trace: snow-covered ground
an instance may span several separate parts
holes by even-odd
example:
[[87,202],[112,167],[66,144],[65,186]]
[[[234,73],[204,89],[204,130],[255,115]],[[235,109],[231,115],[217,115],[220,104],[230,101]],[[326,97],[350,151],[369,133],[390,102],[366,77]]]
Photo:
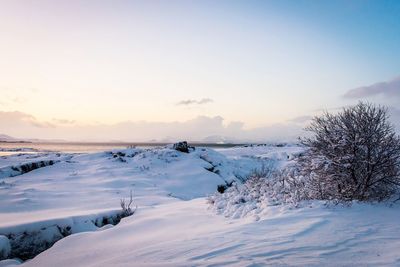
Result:
[[[194,152],[188,154],[165,148],[116,150],[109,152],[82,154],[45,153],[17,154],[0,157],[0,257],[13,249],[8,238],[35,233],[35,239],[30,241],[37,242],[37,236],[50,241],[64,227],[69,227],[70,235],[60,240],[49,249],[22,264],[24,266],[253,266],[379,266],[400,266],[400,223],[400,205],[376,204],[355,204],[350,207],[326,207],[320,202],[307,203],[296,209],[285,206],[266,206],[262,217],[247,216],[235,219],[217,214],[207,201],[207,197],[215,192],[218,186],[234,181],[239,182],[253,170],[265,165],[280,167],[289,163],[303,148],[296,146],[256,146],[221,149],[196,148]],[[131,189],[134,193],[134,201],[138,208],[132,216],[124,218],[115,226],[98,224],[98,220],[119,213],[119,199],[128,197]],[[39,168],[18,173],[22,165],[50,161],[54,164],[36,164]],[[11,266],[19,262],[11,260],[0,261],[0,266]]]

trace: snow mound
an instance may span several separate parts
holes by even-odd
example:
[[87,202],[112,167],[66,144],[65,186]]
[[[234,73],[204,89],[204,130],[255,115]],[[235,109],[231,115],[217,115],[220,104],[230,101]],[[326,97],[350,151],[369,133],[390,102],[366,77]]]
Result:
[[182,201],[140,209],[137,214],[124,220],[117,226],[109,230],[72,235],[57,242],[53,247],[27,262],[22,266],[139,266],[143,267],[158,266],[328,266],[397,266],[400,261],[398,250],[400,243],[399,206],[372,205],[356,204],[349,208],[345,207],[327,208],[317,202],[311,203],[313,208],[306,207],[290,210],[272,210],[268,218],[257,220],[230,220],[207,211],[205,198],[188,201]]
[[243,184],[235,184],[227,189],[222,193],[217,192],[208,198],[208,202],[210,205],[210,209],[218,214],[235,219],[247,217],[254,217],[257,221],[260,217],[264,218],[272,212],[276,212],[277,209],[281,210],[290,209],[298,206],[300,203],[295,202],[292,196],[284,191],[281,183],[279,182],[278,177],[268,176],[270,177],[251,177]]
[[9,256],[11,251],[11,247],[9,239],[5,236],[4,235],[0,235],[0,259],[4,259],[8,257]]
[[0,234],[7,237],[11,245],[10,257],[16,256],[25,260],[48,248],[55,242],[70,234],[86,231],[93,231],[107,224],[116,224],[110,219],[104,220],[103,213],[107,214],[112,210],[119,209],[120,199],[127,197],[131,189],[134,193],[134,202],[140,208],[181,200],[188,200],[209,195],[216,191],[217,187],[234,180],[238,181],[240,175],[244,175],[260,164],[260,160],[247,159],[243,162],[229,158],[208,148],[197,148],[189,153],[183,153],[168,147],[147,149],[138,148],[118,149],[105,152],[86,154],[43,153],[31,154],[18,154],[0,157],[0,175],[3,179],[0,183],[0,214],[3,219],[0,223]]
[[[368,204],[354,203],[352,207],[335,206],[329,207],[318,201],[304,202],[296,209],[287,204],[285,194],[276,194],[274,188],[277,184],[263,181],[264,186],[241,183],[253,170],[265,165],[278,169],[288,165],[302,148],[295,146],[255,146],[214,150],[206,148],[197,148],[189,153],[182,153],[168,147],[147,149],[119,149],[101,153],[66,155],[67,154],[29,155],[0,157],[0,167],[12,166],[40,160],[61,160],[57,164],[13,177],[4,178],[0,184],[0,243],[0,251],[13,254],[13,238],[22,233],[40,233],[39,240],[51,240],[67,231],[75,233],[59,240],[50,248],[25,263],[21,266],[139,266],[143,267],[166,266],[373,266],[398,266],[400,262],[398,250],[400,246],[400,205]],[[120,199],[128,196],[131,188],[134,193],[134,200],[138,208],[133,216],[125,218],[114,227],[96,215],[109,213],[119,207]],[[213,195],[207,200],[207,196],[214,193],[218,185],[234,184],[222,194]],[[8,259],[0,262],[0,266],[17,266],[20,261]],[[206,202],[214,198],[214,206]],[[9,253],[7,243],[12,247]]]

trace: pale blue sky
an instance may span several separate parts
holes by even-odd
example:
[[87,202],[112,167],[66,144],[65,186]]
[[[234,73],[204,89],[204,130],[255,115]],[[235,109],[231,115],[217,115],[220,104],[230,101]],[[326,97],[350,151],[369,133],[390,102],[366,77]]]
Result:
[[[34,116],[36,120],[57,126],[59,121],[68,120],[73,125],[115,124],[124,121],[170,122],[190,120],[199,116],[221,116],[226,124],[233,121],[241,121],[246,129],[286,122],[299,116],[312,115],[320,108],[334,108],[355,102],[359,99],[342,97],[348,90],[394,79],[400,74],[400,1],[152,1],[36,1],[0,0],[0,70],[1,112],[19,111]],[[176,105],[184,100],[191,100],[188,105]],[[382,103],[388,100],[382,95],[377,96]]]

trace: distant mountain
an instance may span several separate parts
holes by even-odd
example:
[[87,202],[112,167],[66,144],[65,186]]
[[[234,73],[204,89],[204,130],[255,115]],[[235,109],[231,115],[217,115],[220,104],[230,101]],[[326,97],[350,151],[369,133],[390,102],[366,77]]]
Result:
[[4,141],[9,142],[13,141],[17,141],[19,140],[15,138],[8,135],[2,134],[0,134],[0,141]]
[[8,142],[12,143],[10,142],[17,143],[28,143],[31,141],[20,139],[18,139],[5,134],[0,134],[0,142]]
[[44,142],[49,143],[66,142],[65,140],[61,139],[33,139],[35,138],[27,139],[22,139],[24,138],[19,139],[5,134],[0,134],[0,142],[9,142],[28,143],[37,143]]

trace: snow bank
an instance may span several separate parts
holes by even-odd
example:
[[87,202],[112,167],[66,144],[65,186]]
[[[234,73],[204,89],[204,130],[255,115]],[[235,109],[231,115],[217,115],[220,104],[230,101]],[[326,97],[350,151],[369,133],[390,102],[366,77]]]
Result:
[[398,250],[400,243],[399,206],[372,205],[356,204],[350,208],[346,207],[327,208],[317,202],[309,203],[313,206],[290,210],[279,210],[272,207],[268,217],[258,220],[231,220],[207,211],[207,205],[204,198],[188,201],[178,201],[138,210],[137,214],[124,220],[117,226],[105,231],[72,235],[57,242],[53,247],[27,262],[22,266],[139,266],[143,267],[154,266],[301,266],[397,266],[400,261]]
[[8,266],[6,267],[18,266],[23,262],[17,259],[6,259],[8,260],[4,260],[0,261],[0,267],[4,267]]
[[15,148],[1,148],[0,146],[0,152],[37,152],[42,151],[34,148],[25,147]]
[[8,258],[11,252],[11,247],[9,239],[5,236],[4,235],[0,235],[0,259],[3,259]]
[[50,166],[60,161],[52,160],[41,160],[43,161],[32,162],[28,162],[23,164],[4,167],[0,168],[0,179],[2,178],[9,177],[13,177],[19,175],[41,168],[48,166]]
[[33,222],[25,224],[6,227],[0,227],[0,259],[13,258],[24,260],[30,259],[49,248],[56,242],[61,239],[72,234],[91,231],[95,231],[107,225],[115,225],[120,222],[121,219],[126,216],[121,210],[113,210],[101,212],[96,214],[92,214],[47,220]]
[[0,163],[3,180],[0,184],[0,213],[3,219],[0,223],[0,234],[6,236],[10,242],[11,250],[9,257],[18,257],[25,260],[48,248],[54,243],[68,235],[79,232],[96,230],[108,223],[115,224],[120,218],[115,219],[118,214],[115,208],[119,208],[120,199],[128,196],[130,190],[133,190],[135,203],[141,208],[179,200],[188,200],[209,195],[216,191],[218,186],[238,179],[262,163],[259,159],[233,160],[208,148],[198,148],[190,153],[183,153],[167,147],[147,149],[136,148],[126,149],[117,149],[106,152],[87,154],[68,154],[56,153],[22,154],[0,157]]
[[[100,153],[73,155],[68,159],[59,159],[60,163],[17,176],[4,178],[0,188],[0,234],[7,238],[12,250],[13,241],[9,237],[11,233],[38,232],[41,240],[51,240],[66,231],[77,233],[63,238],[31,260],[24,262],[21,266],[142,266],[335,266],[397,266],[400,262],[398,250],[400,246],[400,206],[355,204],[351,207],[327,207],[319,202],[305,202],[298,208],[292,209],[287,205],[277,205],[281,200],[266,192],[252,196],[253,192],[231,198],[220,194],[223,208],[220,212],[228,217],[221,216],[210,209],[206,196],[214,193],[218,185],[235,182],[242,193],[240,181],[253,170],[267,164],[278,169],[290,163],[297,153],[301,153],[301,147],[258,146],[214,150],[205,148],[198,148],[190,153],[182,153],[168,148],[114,150]],[[134,216],[124,219],[114,228],[96,216],[118,209],[120,199],[128,196],[131,188],[134,192],[134,200],[139,207]],[[27,156],[0,157],[0,166],[10,166],[30,161]],[[0,261],[0,266],[18,265],[17,260]]]

